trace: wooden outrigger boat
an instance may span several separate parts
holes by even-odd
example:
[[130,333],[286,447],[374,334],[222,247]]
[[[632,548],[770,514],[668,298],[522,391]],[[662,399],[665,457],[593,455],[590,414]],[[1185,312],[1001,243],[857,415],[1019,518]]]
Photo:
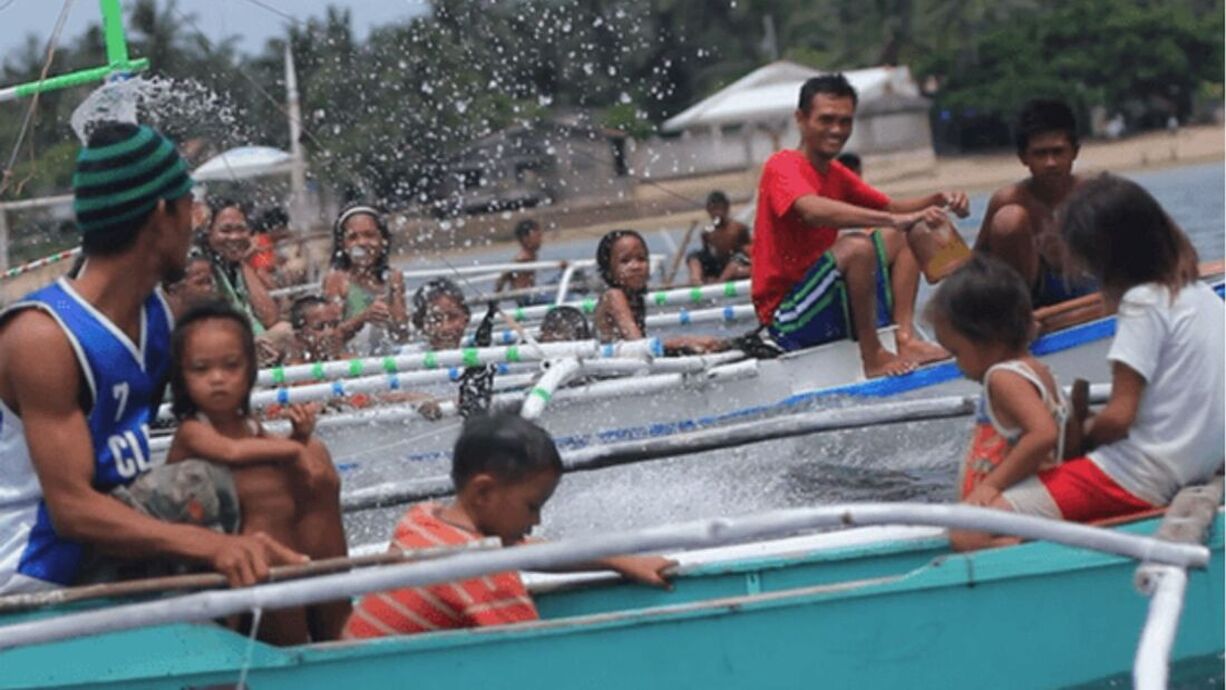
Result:
[[[1223,520],[1220,483],[1173,505],[1167,521],[1154,516],[1100,529],[961,506],[867,504],[792,511],[617,535],[452,556],[444,559],[239,590],[227,590],[82,612],[43,611],[0,618],[0,690],[41,687],[142,688],[221,688],[241,681],[254,690],[281,688],[390,687],[682,688],[905,687],[1052,687],[1117,682],[1132,670],[1139,687],[1165,687],[1168,654],[1172,679],[1218,675],[1223,651]],[[715,543],[785,530],[837,524],[976,526],[1050,540],[967,554],[950,554],[943,530],[932,527],[867,527],[684,553],[670,592],[593,577],[530,579],[543,620],[528,624],[286,648],[271,648],[205,621],[220,614],[291,601],[278,596],[290,591],[298,603],[336,595],[329,584],[347,581],[353,593],[553,562],[561,552],[573,561],[635,547]],[[1154,595],[1150,603],[1134,589],[1134,575]],[[1178,538],[1180,529],[1187,544],[1145,537],[1152,534]],[[1185,582],[1187,602],[1169,605]]]

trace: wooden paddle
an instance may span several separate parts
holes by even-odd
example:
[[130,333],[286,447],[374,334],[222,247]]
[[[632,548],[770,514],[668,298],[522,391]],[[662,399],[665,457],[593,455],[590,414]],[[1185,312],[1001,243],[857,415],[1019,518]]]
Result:
[[[224,588],[228,586],[227,578],[220,573],[206,572],[72,587],[48,591],[18,594],[0,597],[0,614],[9,613],[100,598],[113,598],[162,593]],[[487,550],[500,547],[499,539],[487,538],[460,546],[430,548],[407,551],[391,551],[361,556],[329,558],[296,565],[271,567],[269,581],[281,581],[299,579],[365,567],[394,564],[431,559],[462,553]]]

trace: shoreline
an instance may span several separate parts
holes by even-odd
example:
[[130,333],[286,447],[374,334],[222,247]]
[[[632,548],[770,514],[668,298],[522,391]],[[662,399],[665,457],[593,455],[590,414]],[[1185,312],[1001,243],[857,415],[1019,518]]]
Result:
[[[745,209],[757,186],[758,168],[707,176],[640,182],[634,193],[634,200],[618,209],[595,206],[586,212],[591,221],[567,227],[551,227],[548,231],[549,243],[597,239],[610,230],[629,226],[643,232],[684,227],[706,218],[705,210],[678,205],[678,196],[696,204],[712,189],[723,189],[733,200],[733,215]],[[1152,132],[1114,141],[1095,140],[1084,142],[1079,153],[1077,171],[1084,174],[1107,170],[1123,174],[1197,165],[1226,160],[1226,133],[1221,126],[1201,125],[1182,128],[1175,133]],[[936,158],[933,166],[925,171],[884,179],[874,178],[871,159],[866,160],[866,180],[891,196],[913,196],[943,189],[959,189],[975,195],[1024,178],[1027,172],[1012,152],[992,153]],[[392,231],[397,235],[390,262],[399,267],[423,263],[440,263],[440,257],[458,258],[485,253],[514,253],[519,245],[510,237],[510,229],[519,219],[545,213],[533,209],[495,216],[468,216],[455,225],[471,226],[474,230],[456,230],[449,249],[415,247],[411,236],[422,229],[432,234],[440,227],[437,221],[408,220]],[[0,284],[0,302],[7,303],[51,281],[67,270],[67,262],[52,264]],[[330,252],[329,239],[319,237],[308,241],[312,257],[321,262]],[[634,214],[637,207],[665,209],[655,214]],[[582,209],[574,216],[581,219],[585,214]]]
[[[1124,174],[1198,165],[1226,160],[1226,130],[1213,124],[1180,128],[1174,135],[1167,132],[1151,132],[1113,141],[1094,140],[1083,142],[1078,156],[1076,170],[1080,175],[1108,171]],[[924,172],[888,179],[874,179],[870,161],[866,161],[866,180],[890,196],[915,196],[943,189],[959,189],[970,194],[989,192],[1027,177],[1027,171],[1012,151],[936,158],[935,166]],[[721,188],[733,199],[732,211],[734,216],[745,209],[756,188],[758,169],[750,171],[641,183],[636,194],[647,204],[662,197],[678,195],[701,200],[712,189]],[[674,210],[649,216],[552,229],[548,233],[550,243],[598,238],[613,228],[630,227],[643,232],[686,227],[690,222],[705,220],[705,210]],[[442,250],[416,250],[414,258],[407,258],[410,250],[392,259],[398,265],[443,256],[454,257],[496,251],[514,251],[518,246],[514,240],[498,238],[487,242],[472,241],[472,245]],[[530,211],[515,214],[516,219],[533,215]]]

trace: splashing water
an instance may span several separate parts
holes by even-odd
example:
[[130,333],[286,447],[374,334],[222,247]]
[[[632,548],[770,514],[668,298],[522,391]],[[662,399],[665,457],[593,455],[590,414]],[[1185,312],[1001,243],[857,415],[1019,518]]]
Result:
[[94,127],[103,122],[143,123],[154,127],[176,140],[188,136],[203,136],[215,141],[242,141],[246,139],[243,114],[211,90],[199,83],[191,80],[139,76],[110,81],[93,91],[73,112],[70,119],[71,128],[84,146]]

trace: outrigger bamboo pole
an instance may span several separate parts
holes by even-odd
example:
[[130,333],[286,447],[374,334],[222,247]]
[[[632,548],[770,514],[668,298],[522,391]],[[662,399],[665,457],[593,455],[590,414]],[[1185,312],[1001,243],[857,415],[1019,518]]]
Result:
[[580,362],[574,358],[565,358],[560,360],[552,360],[546,363],[548,368],[537,382],[529,391],[524,401],[520,414],[524,419],[536,419],[542,414],[558,388],[564,385],[580,373],[582,369]]
[[[214,572],[206,572],[81,586],[0,597],[0,614],[103,598],[115,598],[165,593],[225,588],[229,585],[224,575]],[[384,551],[372,554],[324,559],[299,565],[277,566],[270,569],[269,581],[278,582],[346,571],[358,568],[418,561],[453,555],[458,553],[497,548],[502,546],[497,538],[487,538],[457,546],[433,547],[403,551]]]
[[[648,328],[673,328],[712,323],[733,323],[757,318],[752,304],[738,304],[691,311],[683,308],[678,311],[646,315],[645,324]],[[506,329],[493,332],[493,342],[505,345],[519,343],[519,335],[516,331]],[[533,332],[540,331],[535,326]]]
[[[947,397],[802,413],[772,419],[758,420],[675,434],[661,438],[635,440],[562,452],[565,472],[589,471],[616,465],[629,464],[810,434],[887,424],[922,421],[967,416],[974,413],[979,395]],[[441,476],[401,482],[390,482],[348,492],[342,496],[343,511],[349,512],[396,505],[448,495],[454,491],[450,478]],[[1106,401],[1110,385],[1097,384],[1091,387],[1090,399],[1095,402]]]
[[[701,304],[712,301],[748,298],[750,294],[750,284],[748,280],[737,281],[694,287],[652,291],[645,296],[646,306],[653,308],[671,306]],[[589,315],[594,313],[598,300],[592,297],[581,300],[566,302],[561,305],[545,305],[522,307],[508,310],[507,314],[517,322],[522,322],[542,319],[550,311],[564,305],[574,307]],[[470,320],[470,325],[475,325],[480,322],[481,315],[475,313]]]
[[306,381],[320,381],[376,374],[391,374],[416,370],[434,370],[453,367],[474,367],[492,364],[530,362],[567,357],[592,358],[611,358],[626,357],[647,358],[663,356],[663,346],[658,338],[601,345],[595,341],[583,341],[537,344],[524,349],[514,345],[482,348],[471,348],[413,353],[391,356],[323,362],[291,366],[282,366],[261,370],[257,377],[257,386],[281,385]]
[[1211,556],[1206,546],[1172,543],[1153,538],[1060,521],[965,505],[899,504],[863,503],[783,510],[742,517],[710,519],[637,530],[602,534],[475,553],[459,554],[448,558],[327,575],[301,581],[258,585],[254,587],[199,593],[0,626],[0,650],[177,622],[200,622],[249,611],[297,607],[379,591],[457,581],[499,572],[519,570],[544,570],[623,554],[706,547],[787,535],[823,528],[874,525],[924,525],[981,531],[1049,541],[1079,548],[1086,548],[1135,559],[1184,567],[1204,567]]

